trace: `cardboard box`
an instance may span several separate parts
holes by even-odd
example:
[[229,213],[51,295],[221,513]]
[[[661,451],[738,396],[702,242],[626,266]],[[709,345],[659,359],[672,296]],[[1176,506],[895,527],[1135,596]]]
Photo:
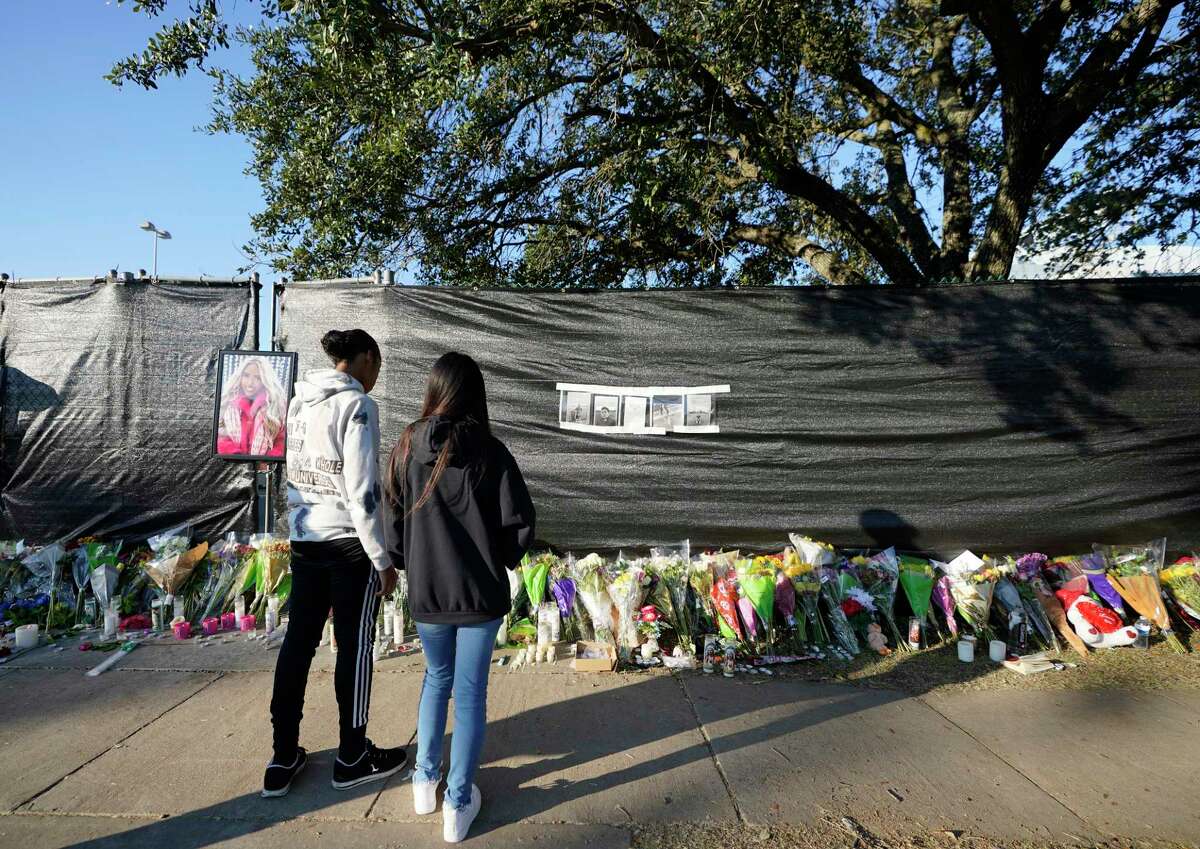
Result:
[[[572,662],[572,668],[579,672],[611,672],[616,668],[617,658],[615,649],[611,644],[604,642],[592,642],[580,641],[575,644],[575,658]],[[603,653],[603,657],[588,658],[583,655],[596,652]]]

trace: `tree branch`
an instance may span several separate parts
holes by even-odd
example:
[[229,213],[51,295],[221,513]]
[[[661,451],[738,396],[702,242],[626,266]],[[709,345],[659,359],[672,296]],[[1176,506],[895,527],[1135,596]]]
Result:
[[770,248],[807,262],[821,276],[836,284],[863,284],[867,282],[858,272],[846,264],[835,253],[797,233],[787,231],[775,226],[740,222],[734,222],[727,234],[737,240]]

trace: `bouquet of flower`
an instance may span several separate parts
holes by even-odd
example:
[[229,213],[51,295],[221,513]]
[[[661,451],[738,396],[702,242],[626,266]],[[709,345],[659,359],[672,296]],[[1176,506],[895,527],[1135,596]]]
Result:
[[907,648],[907,644],[902,639],[895,620],[894,607],[899,577],[899,561],[893,548],[889,548],[872,556],[860,555],[851,558],[851,562],[855,567],[864,588],[873,598],[878,614],[888,626],[894,642],[899,649]]
[[701,633],[714,633],[718,628],[719,615],[715,610],[712,594],[714,582],[713,569],[719,555],[703,554],[693,559],[689,566],[688,581],[696,603],[694,607],[697,630]]
[[1184,653],[1185,649],[1171,629],[1159,582],[1159,574],[1163,566],[1165,556],[1166,540],[1160,539],[1143,545],[1129,546],[1094,546],[1095,551],[1107,567],[1107,576],[1120,594],[1138,613],[1157,625],[1168,645],[1178,653]]
[[790,548],[785,552],[783,570],[791,582],[802,613],[797,620],[798,636],[803,643],[813,642],[819,645],[828,645],[829,637],[820,614],[819,603],[821,589],[815,566],[811,563],[802,560],[796,550]]
[[617,628],[619,647],[627,654],[637,649],[639,643],[636,625],[636,616],[641,606],[650,582],[641,564],[634,562],[628,562],[618,558],[614,574],[608,584],[608,592],[618,613]]
[[849,655],[857,655],[861,650],[860,646],[846,614],[843,605],[849,598],[848,590],[844,592],[840,572],[836,567],[826,565],[816,568],[816,574],[819,580],[821,593],[825,598],[828,608],[830,625],[834,639]]
[[949,578],[951,591],[958,612],[972,629],[977,639],[984,644],[994,638],[988,623],[996,584],[1000,577],[1000,572],[993,564],[978,557],[969,551],[965,551],[949,563],[942,565],[945,575]]
[[[281,605],[290,593],[291,583],[290,567],[291,557],[290,540],[269,534],[256,534],[251,537],[250,546],[254,549],[253,586],[255,596],[246,614],[262,617],[271,596],[277,596]],[[250,583],[243,583],[243,591],[251,588]]]
[[[789,649],[794,650],[799,649],[802,641],[795,639],[797,630],[797,623],[795,615],[796,605],[796,595],[794,586],[790,578],[783,569],[781,564],[775,580],[774,602],[776,610],[780,615],[792,637]],[[776,654],[788,654],[782,647],[776,644]],[[784,557],[786,561],[786,552]]]
[[710,593],[720,632],[724,638],[742,641],[743,634],[738,615],[738,607],[739,597],[735,569],[732,565],[726,566],[727,559],[714,565],[713,577],[714,579]]
[[23,561],[27,550],[24,541],[6,541],[0,542],[0,600],[18,596],[22,590],[26,569]]
[[611,642],[615,641],[616,624],[613,617],[613,602],[608,592],[604,572],[604,561],[598,554],[592,553],[570,565],[570,571],[576,587],[576,591],[588,614],[596,640]]
[[206,618],[221,614],[239,573],[241,562],[240,547],[235,534],[231,533],[211,548],[207,554],[208,568],[207,580],[200,594],[196,613],[192,618],[192,622],[199,622]]
[[929,618],[933,591],[936,580],[931,563],[923,558],[906,555],[899,557],[899,580],[914,616],[918,621],[918,645],[927,644],[925,638],[925,622]]
[[[1008,556],[1004,558],[1008,575],[998,586],[998,592],[1002,589],[1008,600],[1008,606],[1012,607],[1012,593],[1016,593],[1026,620],[1034,629],[1037,635],[1046,646],[1058,652],[1059,648],[1050,613],[1042,602],[1037,586],[1038,582],[1044,581],[1041,575],[1042,566],[1049,560],[1046,555],[1038,553],[1028,553],[1019,558]],[[1046,591],[1053,598],[1047,586]],[[1005,585],[1010,586],[1012,590],[1007,589]]]
[[773,642],[776,570],[780,559],[774,557],[761,556],[751,559],[738,560],[737,570],[738,582],[744,596],[750,603],[750,621],[746,622],[748,629],[756,616],[763,626],[763,639],[768,643]]
[[1168,589],[1178,605],[1191,619],[1200,621],[1200,564],[1195,556],[1180,558],[1171,566],[1162,570],[1159,574],[1160,580]]
[[[563,624],[564,638],[570,639],[569,634],[573,637],[581,637],[585,635],[575,633],[581,623],[580,617],[574,616],[577,600],[577,592],[575,582],[568,574],[565,564],[560,563],[552,569],[549,587],[559,611],[560,620]],[[589,635],[585,639],[592,639]]]
[[[169,625],[168,608],[174,609],[176,595],[181,591],[197,565],[207,553],[208,546],[205,541],[192,549],[188,550],[189,538],[184,533],[169,532],[147,540],[154,556],[143,566],[145,574],[161,591],[162,626]],[[171,611],[170,616],[177,615]]]
[[[955,608],[955,602],[952,594],[950,577],[943,574],[935,580],[932,596],[938,607],[942,612],[947,624],[951,637],[956,637],[958,633],[957,621],[954,614]],[[946,565],[937,561],[931,561],[931,565],[937,570],[941,570]]]
[[689,560],[681,553],[657,549],[652,551],[650,567],[661,588],[657,607],[666,617],[668,626],[674,631],[683,652],[690,655],[694,653],[694,633],[688,596],[690,577]]
[[551,553],[547,552],[535,557],[527,553],[523,559],[519,570],[532,610],[536,613],[545,598],[551,569],[559,564],[558,558]]

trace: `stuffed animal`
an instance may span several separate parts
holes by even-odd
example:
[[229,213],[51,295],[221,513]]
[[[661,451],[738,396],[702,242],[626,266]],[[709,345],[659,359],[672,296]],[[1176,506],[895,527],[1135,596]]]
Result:
[[872,622],[867,625],[867,641],[870,648],[885,656],[890,655],[893,651],[886,645],[886,639],[883,634],[880,626],[876,623]]
[[1137,635],[1135,628],[1125,626],[1121,618],[1113,611],[1095,602],[1085,591],[1087,585],[1079,586],[1074,579],[1056,593],[1066,611],[1068,620],[1084,643],[1093,648],[1105,648],[1129,645],[1136,641]]

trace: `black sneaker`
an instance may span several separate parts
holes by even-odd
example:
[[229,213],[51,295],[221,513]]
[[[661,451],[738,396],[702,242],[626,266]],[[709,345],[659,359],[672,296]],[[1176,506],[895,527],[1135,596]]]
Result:
[[353,764],[346,764],[339,758],[335,759],[332,787],[336,790],[346,790],[367,783],[388,778],[405,769],[408,763],[408,756],[405,747],[386,749],[378,748],[368,739],[363,755]]
[[294,762],[289,766],[273,762],[269,764],[265,772],[261,794],[263,798],[280,797],[287,795],[294,779],[303,769],[307,762],[307,754],[304,748],[298,747]]

